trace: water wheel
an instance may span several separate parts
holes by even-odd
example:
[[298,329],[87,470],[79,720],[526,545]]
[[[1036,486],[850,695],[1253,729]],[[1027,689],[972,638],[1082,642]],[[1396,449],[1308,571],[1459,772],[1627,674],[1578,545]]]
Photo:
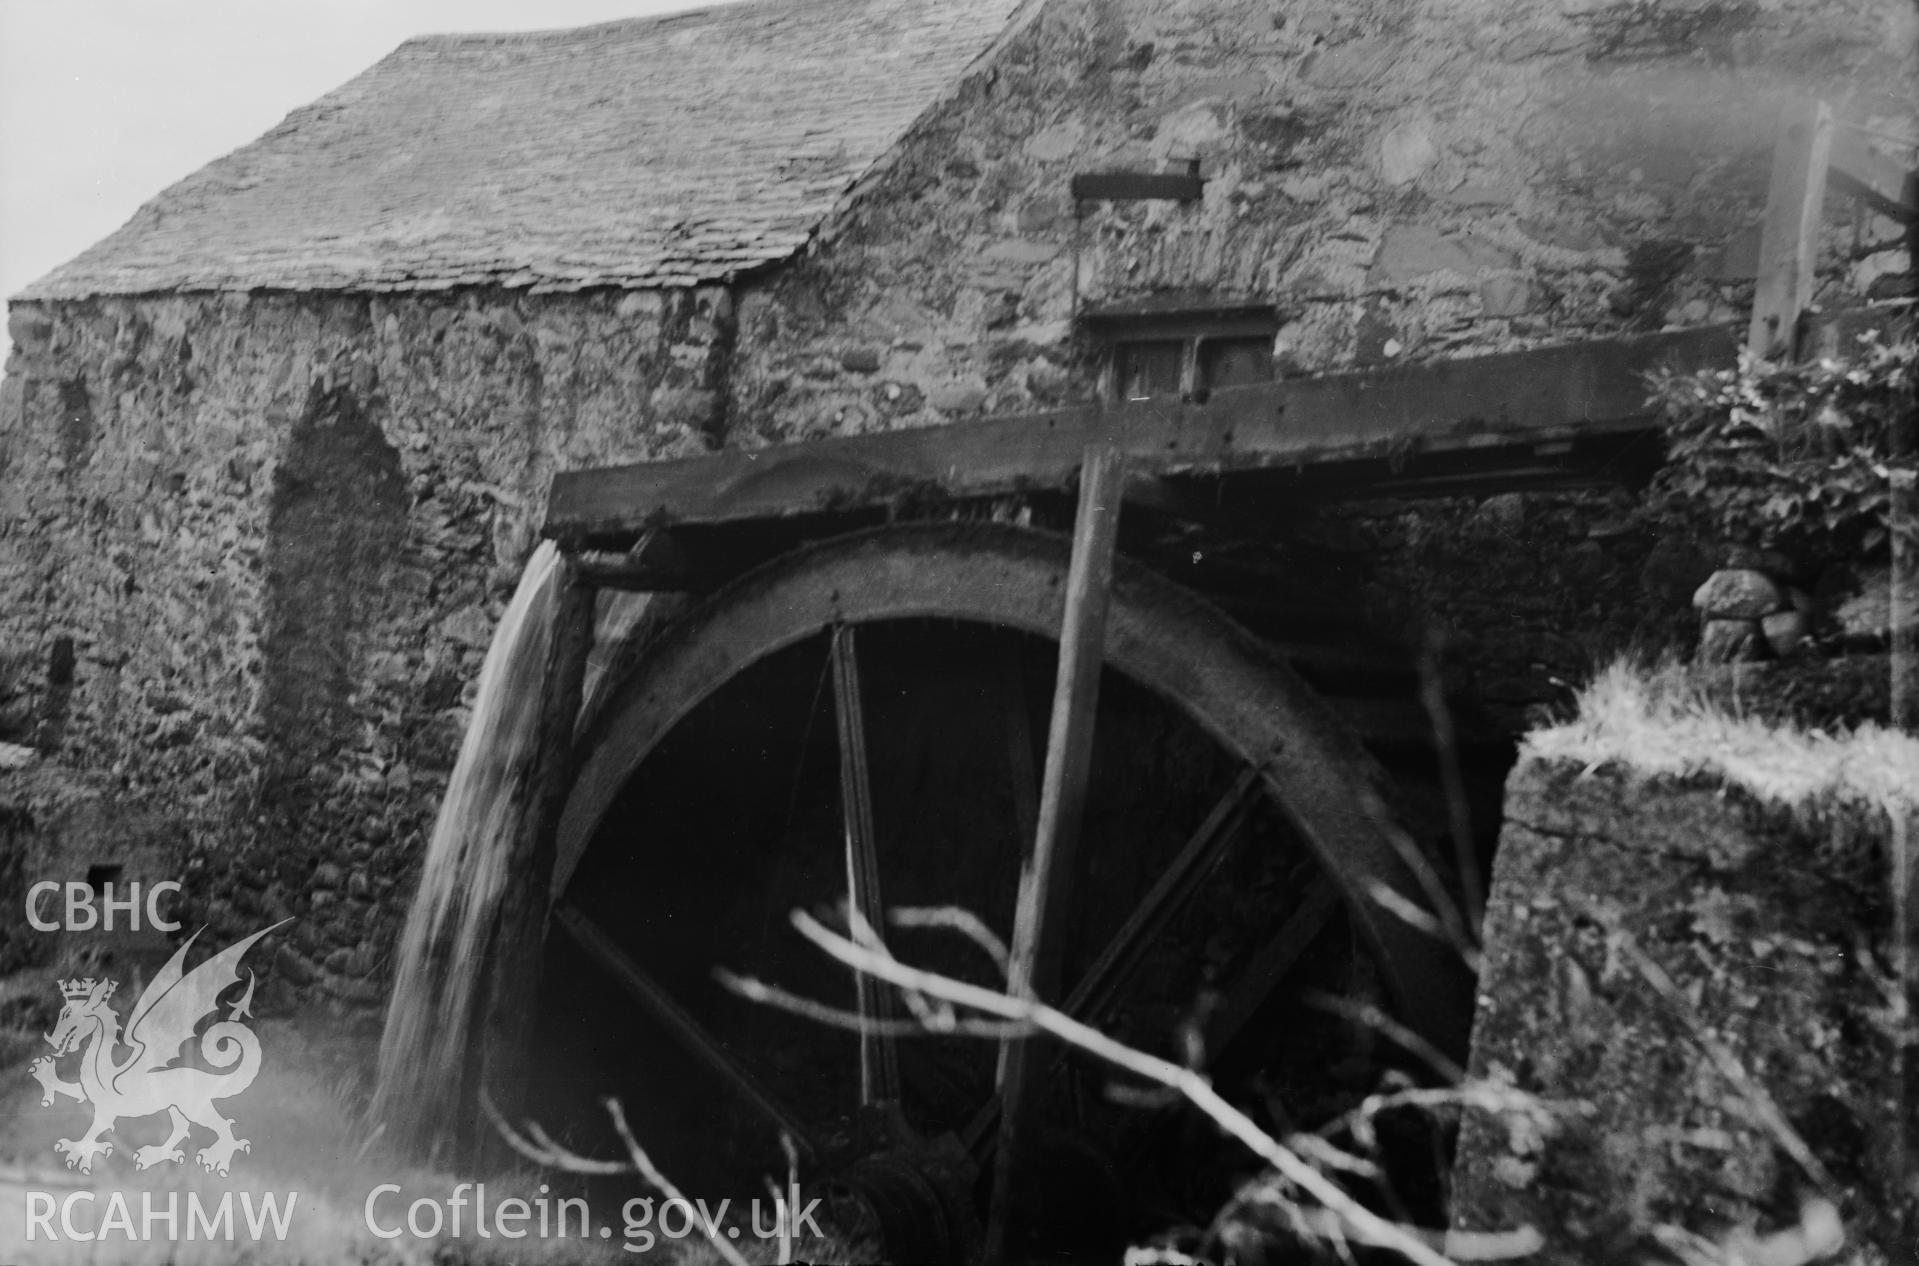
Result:
[[[689,1190],[739,1190],[785,1168],[777,1138],[788,1131],[809,1153],[803,1172],[840,1174],[907,1254],[954,1249],[978,1208],[966,1187],[992,1164],[995,1047],[967,1037],[872,1040],[742,999],[714,978],[721,967],[849,1011],[884,1007],[791,930],[791,909],[961,907],[1008,937],[1023,843],[1030,838],[1070,549],[1066,537],[997,524],[891,526],[819,543],[760,566],[651,633],[580,732],[580,767],[560,821],[530,1109],[590,1151],[605,1147],[596,1097],[616,1093],[659,1162]],[[1461,1047],[1471,999],[1457,956],[1374,901],[1376,884],[1426,904],[1365,749],[1277,652],[1191,593],[1122,558],[1115,573],[1087,809],[1073,871],[1060,1003],[1142,1048],[1205,1059],[1219,1078],[1262,1088],[1275,1110],[1303,1121],[1367,1087],[1385,1055],[1363,1032],[1300,1001],[1312,989],[1370,997],[1442,1048]],[[1042,1201],[1076,1241],[1178,1214],[1181,1199],[1212,1200],[1245,1157],[1206,1143],[1211,1131],[1171,1109],[1112,1103],[1107,1070],[1051,1055],[1034,1125],[1052,1187]],[[987,954],[949,929],[884,927],[900,958],[984,984],[998,979]],[[1174,1172],[1146,1178],[1141,1158],[1164,1154],[1169,1137],[1187,1140]]]

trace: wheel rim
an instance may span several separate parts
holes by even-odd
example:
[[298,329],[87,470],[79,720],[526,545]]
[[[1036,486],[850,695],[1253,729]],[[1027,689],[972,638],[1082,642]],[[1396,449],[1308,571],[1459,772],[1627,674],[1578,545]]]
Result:
[[[747,672],[835,628],[883,628],[913,621],[960,621],[1052,640],[1058,628],[1069,544],[1048,534],[988,525],[914,525],[841,538],[784,558],[738,581],[661,632],[581,731],[580,770],[561,820],[553,883],[555,899],[568,893],[607,814],[647,761],[691,715]],[[1379,883],[1420,905],[1417,885],[1399,855],[1370,759],[1324,704],[1267,648],[1206,604],[1141,568],[1122,565],[1116,575],[1106,667],[1167,704],[1231,759],[1258,769],[1245,781],[1262,789],[1332,881],[1359,937],[1373,951],[1388,992],[1408,1025],[1443,1047],[1458,1048],[1469,998],[1462,968],[1451,951],[1383,912],[1369,893]]]
[[[920,618],[970,620],[1053,638],[1058,630],[1069,542],[1049,534],[995,525],[909,525],[842,537],[752,572],[676,623],[645,653],[580,736],[581,766],[559,823],[553,893],[563,893],[608,806],[643,759],[691,710],[754,661],[835,625]],[[1426,903],[1399,850],[1409,847],[1372,780],[1373,762],[1343,724],[1280,657],[1195,596],[1122,559],[1116,574],[1106,665],[1174,704],[1225,750],[1260,768],[1269,792],[1336,884],[1362,934],[1377,953],[1402,1016],[1414,1030],[1450,1050],[1463,1044],[1468,984],[1464,968],[1448,948],[1391,914],[1373,900],[1371,888],[1379,882],[1419,907]]]

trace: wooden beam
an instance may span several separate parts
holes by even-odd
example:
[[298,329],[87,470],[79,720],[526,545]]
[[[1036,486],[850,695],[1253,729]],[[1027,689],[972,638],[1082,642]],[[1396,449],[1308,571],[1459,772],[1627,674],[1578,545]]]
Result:
[[629,551],[615,555],[588,553],[574,557],[573,562],[581,581],[598,587],[633,592],[685,592],[699,587],[700,569],[693,564],[678,541],[663,529],[654,528],[645,531]]
[[708,1066],[777,1128],[787,1133],[810,1155],[818,1155],[818,1146],[797,1117],[787,1110],[741,1062],[592,920],[570,903],[562,903],[554,908],[554,922],[682,1046]]
[[531,1017],[535,1014],[547,927],[548,902],[560,816],[575,772],[574,730],[579,716],[594,625],[596,594],[591,587],[577,583],[569,563],[562,560],[563,575],[542,680],[542,705],[536,757],[526,793],[530,799],[504,867],[511,879],[502,896],[499,920],[487,950],[488,990],[481,1022],[480,1081],[496,1107],[511,1118],[524,1100]]
[[702,457],[559,473],[553,483],[545,532],[563,539],[632,539],[654,524],[717,524],[890,504],[905,495],[993,496],[1043,489],[1069,490],[1087,447],[1107,444],[1126,456],[1129,470],[1156,475],[1306,467],[1341,460],[1480,449],[1645,429],[1649,415],[1644,375],[1662,366],[1681,371],[1732,364],[1739,336],[1726,326],[1566,345],[1476,358],[1220,389],[1203,404],[1158,400],[1099,407],[1088,405],[980,421],[819,440],[749,452],[730,450]]
[[[862,698],[853,625],[838,625],[832,632],[829,652],[834,686],[849,910],[876,933],[884,923]],[[861,1103],[869,1107],[899,1099],[899,1073],[895,1040],[889,1033],[870,1032],[860,1034]],[[862,1021],[873,1020],[882,1028],[893,1017],[886,985],[871,977],[856,974],[857,1009]]]
[[1830,157],[1830,179],[1835,188],[1860,200],[1877,212],[1905,224],[1919,223],[1919,201],[1911,186],[1913,170],[1869,148],[1864,137],[1842,125],[1834,136]]
[[1781,119],[1761,241],[1759,269],[1746,347],[1757,357],[1797,357],[1800,318],[1810,304],[1814,282],[1814,269],[1834,131],[1833,113],[1823,102],[1813,101],[1789,106]]
[[[1124,474],[1124,459],[1111,448],[1094,448],[1085,453],[1080,479],[1080,495],[1064,600],[1059,659],[1042,781],[1038,829],[1021,871],[1007,984],[1014,996],[1053,997],[1060,977],[1070,882],[1088,784]],[[1032,1190],[1022,1168],[1029,1158],[1022,1151],[1041,1105],[1040,1061],[1030,1041],[1011,1041],[1002,1046],[999,1085],[1003,1107],[988,1227],[986,1261],[1005,1262],[1019,1213],[1014,1206],[1020,1192]]]

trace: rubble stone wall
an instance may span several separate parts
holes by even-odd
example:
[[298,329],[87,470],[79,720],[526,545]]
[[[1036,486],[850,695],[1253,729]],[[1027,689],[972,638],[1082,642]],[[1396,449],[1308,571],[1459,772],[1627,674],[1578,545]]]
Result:
[[1716,557],[1690,541],[1651,529],[1631,513],[1636,499],[1622,488],[1596,491],[1508,493],[1482,498],[1365,502],[1323,510],[1315,531],[1368,577],[1362,588],[1369,625],[1407,646],[1432,650],[1457,696],[1471,701],[1498,730],[1517,735],[1570,706],[1574,688],[1623,654],[1685,648],[1692,634],[1691,593],[1714,567]]
[[[1483,1231],[1532,1226],[1546,1238],[1545,1263],[1607,1263],[1660,1256],[1656,1241],[1681,1231],[1716,1242],[1798,1226],[1805,1199],[1834,1197],[1858,1261],[1905,1261],[1919,1208],[1901,1188],[1900,1150],[1919,1142],[1903,1104],[1889,975],[1888,823],[1877,807],[1833,805],[1792,813],[1710,780],[1686,786],[1568,762],[1523,758],[1508,780],[1506,814],[1488,910],[1471,1071],[1555,1103],[1557,1128],[1541,1131],[1471,1112],[1460,1137],[1453,1204],[1454,1225]],[[1792,1153],[1801,1142],[1834,1185],[1826,1191]]]
[[[802,262],[745,289],[735,415],[759,439],[861,431],[1038,407],[1091,394],[1099,350],[1074,330],[1085,307],[1186,290],[1275,305],[1283,322],[1275,346],[1283,371],[1316,371],[1507,349],[1550,341],[1743,319],[1752,291],[1758,232],[1781,109],[1799,93],[1836,101],[1847,119],[1900,133],[1913,125],[1919,21],[1904,0],[1718,0],[1649,5],[1632,0],[1434,0],[1276,5],[1267,0],[1054,0],[913,131]],[[1888,219],[1854,220],[1836,193],[1829,200],[1818,300],[1829,306],[1905,283],[1901,231]],[[1199,202],[1073,203],[1074,173],[1182,171],[1195,161],[1206,182]]]
[[531,547],[553,469],[698,451],[721,424],[731,305],[725,290],[535,297],[498,292],[404,297],[183,296],[13,308],[15,351],[0,399],[0,739],[31,744],[93,787],[89,826],[112,852],[116,818],[167,817],[189,837],[188,917],[241,933],[290,914],[302,916],[280,961],[283,978],[355,1004],[379,1001],[389,952],[494,623]]

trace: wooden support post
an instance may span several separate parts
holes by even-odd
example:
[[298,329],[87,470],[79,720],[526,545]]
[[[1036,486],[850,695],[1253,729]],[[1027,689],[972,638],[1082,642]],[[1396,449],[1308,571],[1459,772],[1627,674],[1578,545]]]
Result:
[[[1009,987],[1013,994],[1045,998],[1056,993],[1062,963],[1064,900],[1084,810],[1123,484],[1124,461],[1114,448],[1101,446],[1087,450],[1080,475],[1078,509],[1068,576],[1057,673],[1036,834],[1022,867],[1009,966]],[[1022,1186],[1023,1145],[1035,1125],[1043,1081],[1031,1042],[1015,1041],[1002,1047],[999,1082],[1002,1111],[986,1249],[988,1263],[1006,1262],[1013,1228],[1020,1219],[1014,1204]]]
[[1799,319],[1810,303],[1814,282],[1814,266],[1834,132],[1833,114],[1823,102],[1814,101],[1790,106],[1781,120],[1761,240],[1759,268],[1747,347],[1756,356],[1791,359],[1797,356]]
[[502,898],[500,915],[487,956],[489,985],[481,1025],[481,1083],[498,1110],[510,1117],[522,1105],[529,1030],[536,1004],[548,915],[548,903],[559,817],[575,771],[574,728],[578,719],[595,620],[596,589],[578,582],[570,562],[563,561],[564,575],[544,672],[537,760],[528,783],[528,806],[505,869],[512,878]]

